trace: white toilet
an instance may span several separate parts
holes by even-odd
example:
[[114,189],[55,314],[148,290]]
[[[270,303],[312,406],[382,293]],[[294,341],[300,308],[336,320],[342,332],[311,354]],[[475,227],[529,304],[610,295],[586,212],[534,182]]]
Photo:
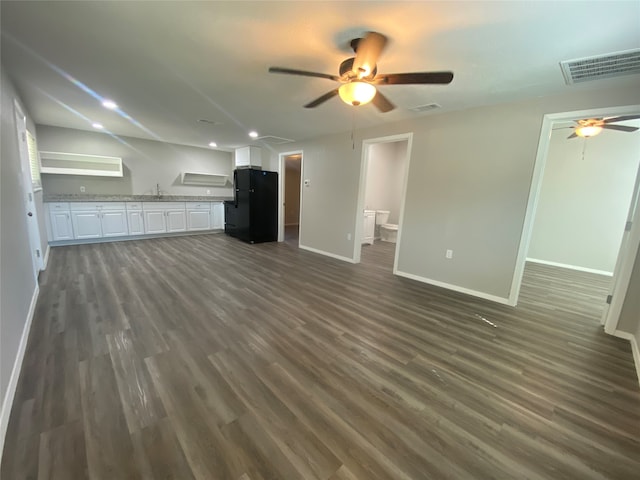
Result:
[[376,225],[379,229],[379,235],[381,240],[385,242],[396,243],[397,239],[398,225],[394,224],[387,223],[389,218],[390,212],[383,210],[376,210]]

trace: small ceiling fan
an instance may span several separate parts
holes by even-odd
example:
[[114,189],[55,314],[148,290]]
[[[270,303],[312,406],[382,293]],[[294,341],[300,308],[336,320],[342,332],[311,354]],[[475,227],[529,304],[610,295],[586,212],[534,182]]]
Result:
[[639,128],[625,125],[617,125],[614,123],[630,120],[639,119],[640,115],[626,115],[622,116],[605,118],[593,118],[576,120],[576,126],[566,127],[574,129],[574,132],[567,138],[569,139],[579,137],[590,137],[598,135],[604,129],[616,130],[624,132],[633,132],[639,130]]
[[453,73],[449,71],[384,74],[377,74],[377,61],[387,42],[387,37],[377,32],[367,32],[364,37],[352,40],[350,44],[355,53],[355,57],[348,58],[339,65],[339,75],[334,75],[280,67],[270,67],[269,72],[274,73],[323,78],[342,83],[340,87],[334,89],[305,105],[305,108],[313,108],[338,95],[345,103],[355,106],[362,105],[371,102],[382,112],[389,112],[396,107],[375,87],[382,85],[433,84],[449,84],[453,79]]

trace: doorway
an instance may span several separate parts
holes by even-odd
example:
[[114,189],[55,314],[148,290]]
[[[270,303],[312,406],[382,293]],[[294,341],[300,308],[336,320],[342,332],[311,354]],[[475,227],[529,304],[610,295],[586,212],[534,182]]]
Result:
[[402,222],[411,148],[412,133],[404,134],[365,140],[363,143],[359,191],[358,214],[356,221],[354,249],[354,259],[356,263],[362,261],[362,255],[366,255],[365,259],[370,257],[378,264],[383,263],[385,267],[396,272],[398,247],[401,241]]
[[280,190],[281,206],[278,241],[283,241],[293,246],[298,247],[300,243],[301,205],[302,160],[302,151],[297,151],[280,154],[280,164],[281,180]]
[[[640,107],[632,106],[545,115],[540,138],[516,269],[510,295],[510,304],[516,305],[518,298],[527,260],[529,265],[544,264],[563,272],[581,271],[594,276],[594,282],[606,281],[604,290],[599,294],[606,333],[614,333],[629,281],[631,271],[640,240],[640,230],[633,217],[637,217],[638,182],[640,174],[635,146],[638,137],[622,132],[607,132],[591,139],[577,138],[566,139],[571,133],[572,121],[581,118],[598,118],[638,114]],[[613,166],[611,162],[619,155],[627,155]],[[610,297],[606,296],[606,284],[610,285]]]

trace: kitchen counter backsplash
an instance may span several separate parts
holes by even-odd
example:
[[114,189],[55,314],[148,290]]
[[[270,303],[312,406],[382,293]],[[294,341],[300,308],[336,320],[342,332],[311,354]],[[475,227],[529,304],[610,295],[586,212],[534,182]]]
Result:
[[233,200],[233,197],[225,197],[208,195],[202,196],[172,195],[164,195],[159,196],[153,195],[128,195],[88,194],[43,194],[43,202],[77,202],[100,201],[104,202],[109,201],[141,201],[152,202],[191,201],[207,201],[212,202],[229,200]]

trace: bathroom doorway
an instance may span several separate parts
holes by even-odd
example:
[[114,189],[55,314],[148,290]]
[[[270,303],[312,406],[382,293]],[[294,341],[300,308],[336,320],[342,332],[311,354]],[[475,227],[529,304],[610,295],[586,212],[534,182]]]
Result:
[[281,207],[279,241],[283,241],[295,247],[299,247],[300,231],[301,207],[302,153],[303,152],[299,151],[280,154],[281,190]]
[[405,134],[366,140],[363,143],[363,154],[361,168],[358,215],[356,227],[356,241],[354,247],[354,257],[356,262],[372,260],[389,270],[395,270],[397,258],[396,252],[401,239],[402,219],[411,146],[412,134]]

